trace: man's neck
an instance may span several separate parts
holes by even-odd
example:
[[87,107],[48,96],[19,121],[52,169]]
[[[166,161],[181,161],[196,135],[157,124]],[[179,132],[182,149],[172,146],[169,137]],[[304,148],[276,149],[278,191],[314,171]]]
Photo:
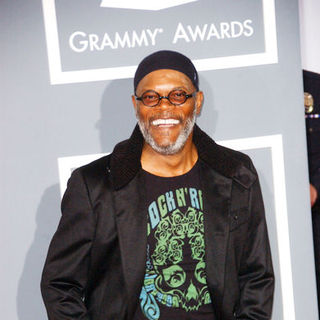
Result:
[[192,137],[189,138],[184,146],[178,153],[171,155],[164,155],[159,153],[154,150],[145,142],[142,152],[141,159],[141,164],[143,169],[148,172],[158,176],[167,177],[172,177],[184,174],[190,170],[198,160],[198,155],[197,150],[195,146],[192,141]]

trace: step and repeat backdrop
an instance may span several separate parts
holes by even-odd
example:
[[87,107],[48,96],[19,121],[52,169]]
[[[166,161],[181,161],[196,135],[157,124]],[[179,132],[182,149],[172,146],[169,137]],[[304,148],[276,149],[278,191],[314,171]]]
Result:
[[5,0],[0,3],[0,21],[3,49],[0,53],[1,130],[1,232],[0,236],[4,254],[1,260],[1,313],[4,318],[12,320],[38,320],[47,319],[39,288],[40,277],[48,246],[60,217],[60,201],[72,170],[112,151],[116,143],[129,137],[136,121],[131,100],[133,89],[132,79],[137,65],[143,57],[157,50],[164,49],[179,51],[191,58],[199,71],[201,88],[205,96],[203,111],[196,122],[220,144],[246,153],[253,159],[260,177],[265,204],[276,277],[276,283],[273,320],[318,319],[317,313],[306,152],[303,97],[299,43],[298,4],[296,0],[172,0],[168,1],[118,0],[39,0],[30,2]]

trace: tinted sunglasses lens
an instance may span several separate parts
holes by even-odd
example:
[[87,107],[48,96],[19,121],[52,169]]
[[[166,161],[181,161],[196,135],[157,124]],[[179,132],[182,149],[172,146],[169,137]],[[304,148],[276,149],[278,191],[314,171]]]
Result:
[[185,92],[181,90],[175,90],[169,93],[169,99],[172,104],[176,104],[177,105],[183,104],[186,100],[186,92]]
[[147,106],[154,106],[158,104],[159,100],[159,95],[155,92],[151,91],[147,91],[142,95],[142,99],[143,103]]

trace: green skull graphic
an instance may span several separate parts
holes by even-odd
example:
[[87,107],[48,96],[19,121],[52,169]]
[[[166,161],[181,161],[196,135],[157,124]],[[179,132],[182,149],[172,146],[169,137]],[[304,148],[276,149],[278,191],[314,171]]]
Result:
[[[204,246],[203,213],[193,208],[189,207],[187,211],[183,213],[178,209],[173,212],[161,220],[156,229],[155,233],[156,245],[153,253],[151,257],[153,262],[154,269],[148,272],[148,276],[145,281],[145,287],[150,289],[149,292],[159,302],[170,307],[178,307],[182,308],[186,311],[198,310],[201,305],[210,303],[211,301],[206,281],[204,255]],[[184,253],[189,253],[193,262],[194,262],[188,270],[190,263],[184,264]]]

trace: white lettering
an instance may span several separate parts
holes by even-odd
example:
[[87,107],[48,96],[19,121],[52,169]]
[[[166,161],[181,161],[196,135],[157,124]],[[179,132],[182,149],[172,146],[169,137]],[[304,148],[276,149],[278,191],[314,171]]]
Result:
[[90,51],[98,50],[102,50],[101,49],[98,45],[99,37],[95,34],[89,34],[89,41],[90,47]]
[[183,23],[179,23],[174,36],[173,42],[175,45],[179,39],[183,39],[187,42],[190,42],[190,40],[182,24]]
[[243,32],[244,26],[243,28],[243,24],[237,21],[232,21],[231,24],[231,32],[232,38],[236,38],[241,36]]
[[[83,32],[79,31],[75,32],[69,36],[69,45],[72,50],[76,52],[83,52],[87,50],[94,51],[100,51],[106,49],[108,46],[110,49],[127,48],[133,48],[137,46],[139,47],[152,45],[156,45],[156,38],[158,34],[163,32],[163,28],[157,28],[153,29],[149,29],[143,30],[139,33],[134,30],[130,33],[127,30],[123,33],[115,32],[113,39],[108,33],[104,33],[101,37],[97,34],[87,34]],[[80,37],[81,40],[77,39]]]
[[195,29],[193,30],[191,26],[188,26],[187,28],[191,37],[193,41],[196,41],[198,37],[199,37],[202,42],[204,40],[207,28],[208,25],[206,24],[204,25],[203,26],[201,30],[199,26],[200,25],[196,25]]
[[186,27],[181,23],[179,23],[176,29],[173,41],[175,43],[182,38],[185,42],[208,41],[213,38],[220,39],[233,38],[237,38],[243,36],[249,37],[253,34],[254,30],[252,26],[252,20],[245,20],[244,22],[238,21],[225,22],[221,22],[218,27],[213,23],[209,24],[197,25],[193,26],[189,25]]
[[[163,32],[163,28],[156,28],[154,29],[143,29],[140,33],[135,30],[121,32],[123,33],[116,32],[112,35],[107,33],[107,32],[101,35],[92,33],[91,34],[87,34],[81,31],[77,31],[71,34],[69,38],[69,47],[75,52],[80,53],[87,50],[94,51],[101,51],[107,49],[132,48],[139,47],[155,46],[158,35]],[[248,19],[242,22],[238,21],[222,22],[218,25],[206,23],[202,25],[190,25],[184,26],[180,21],[176,28],[172,42],[174,44],[181,40],[186,43],[201,41],[217,40],[230,38],[249,37],[253,35],[254,31],[252,20]]]
[[143,42],[145,46],[148,46],[148,42],[147,37],[145,30],[144,29],[141,33],[140,38],[137,34],[136,31],[133,31],[132,38],[132,46],[133,48],[136,46],[136,42],[140,48],[143,44]]
[[253,36],[252,35],[254,32],[254,30],[251,25],[252,24],[252,20],[248,20],[250,19],[246,20],[245,20],[243,24],[244,24],[244,28],[248,30],[248,32],[246,31],[244,31],[244,35],[247,37]]
[[220,24],[221,38],[224,39],[225,35],[228,39],[229,38],[231,37],[229,33],[230,25],[229,23],[225,22],[221,22]]
[[112,49],[114,49],[114,46],[108,34],[109,33],[105,33],[103,37],[103,39],[100,47],[102,51],[105,47],[109,47],[108,46]]
[[75,38],[75,37],[79,36],[84,37],[86,37],[86,33],[78,31],[79,32],[75,32],[70,36],[69,41],[69,45],[73,51],[78,52],[82,52],[86,50],[88,46],[88,41],[86,40],[81,40],[76,43],[82,45],[79,47],[77,47],[74,42]]
[[218,31],[215,25],[212,23],[210,26],[210,27],[206,40],[210,40],[211,37],[217,37],[215,38],[220,39],[220,36]]
[[117,49],[119,47],[119,43],[122,48],[126,47],[131,48],[131,45],[129,36],[128,31],[126,31],[123,36],[123,38],[122,39],[118,32],[116,32],[115,37],[114,43],[114,47],[112,48]]
[[162,32],[164,30],[157,28],[152,32],[150,29],[147,29],[147,32],[151,39],[151,44],[154,45],[155,45],[155,37],[156,37],[158,32]]

